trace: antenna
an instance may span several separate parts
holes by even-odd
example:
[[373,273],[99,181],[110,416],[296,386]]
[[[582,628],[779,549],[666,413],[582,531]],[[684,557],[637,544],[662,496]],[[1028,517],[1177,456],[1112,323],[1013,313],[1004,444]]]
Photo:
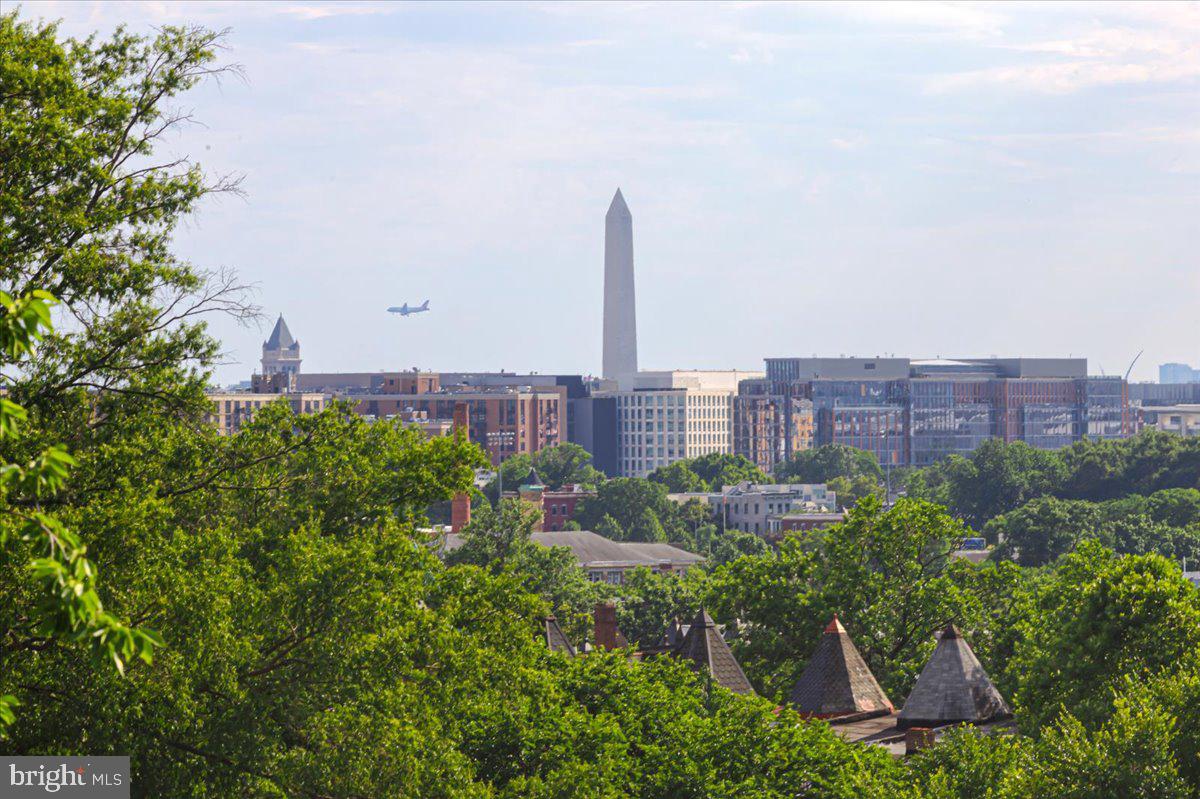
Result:
[[1129,376],[1134,366],[1140,358],[1144,351],[1144,349],[1139,351],[1130,364],[1124,376],[1124,380],[1128,381]]

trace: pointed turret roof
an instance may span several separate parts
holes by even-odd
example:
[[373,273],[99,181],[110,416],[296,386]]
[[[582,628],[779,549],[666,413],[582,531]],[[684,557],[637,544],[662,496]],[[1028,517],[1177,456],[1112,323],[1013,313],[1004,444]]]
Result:
[[683,623],[678,617],[674,617],[668,626],[666,631],[658,643],[658,647],[665,647],[674,648],[682,641],[691,627]]
[[290,331],[281,313],[269,338],[264,344],[264,349],[275,350],[291,349],[296,343],[290,332]]
[[942,631],[938,645],[921,673],[898,718],[897,725],[901,730],[917,726],[932,727],[964,722],[979,723],[1009,717],[1011,712],[966,641],[952,623]]
[[753,694],[754,690],[728,646],[719,633],[713,620],[702,607],[697,614],[686,634],[672,652],[672,656],[690,659],[699,671],[707,671],[717,683],[736,693]]
[[568,639],[558,623],[555,616],[550,615],[543,618],[541,626],[542,636],[548,648],[552,651],[562,652],[574,658],[576,652],[575,648]]
[[520,483],[521,486],[542,487],[545,485],[534,467],[531,467],[530,471]]
[[792,705],[804,715],[825,718],[868,713],[880,715],[893,712],[893,706],[862,658],[836,614],[826,628],[805,670],[793,689],[790,700]]

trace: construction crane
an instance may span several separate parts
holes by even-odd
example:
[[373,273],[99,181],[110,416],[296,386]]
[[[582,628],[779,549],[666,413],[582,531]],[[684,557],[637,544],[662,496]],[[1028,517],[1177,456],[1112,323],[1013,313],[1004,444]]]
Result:
[[1144,351],[1144,349],[1139,351],[1130,364],[1124,376],[1125,381],[1127,382],[1130,374],[1134,366],[1140,358]]

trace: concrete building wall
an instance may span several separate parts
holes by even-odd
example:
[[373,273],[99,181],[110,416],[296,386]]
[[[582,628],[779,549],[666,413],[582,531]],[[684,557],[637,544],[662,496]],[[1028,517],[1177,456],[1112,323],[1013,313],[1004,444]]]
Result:
[[1200,405],[1179,405],[1175,406],[1161,406],[1143,410],[1144,423],[1161,431],[1186,436],[1193,436],[1200,435]]

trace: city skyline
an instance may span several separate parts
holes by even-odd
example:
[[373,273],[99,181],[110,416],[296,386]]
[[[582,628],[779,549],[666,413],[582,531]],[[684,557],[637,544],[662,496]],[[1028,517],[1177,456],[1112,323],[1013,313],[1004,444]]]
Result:
[[[1200,14],[1193,5],[1073,5],[1026,9],[997,5],[918,4],[833,6],[507,6],[503,15],[479,5],[466,25],[453,6],[370,4],[73,4],[23,3],[22,16],[63,17],[65,33],[190,22],[231,28],[225,60],[243,65],[246,79],[200,88],[188,101],[200,125],[180,136],[177,146],[215,172],[245,173],[246,199],[208,203],[178,234],[178,250],[206,268],[230,267],[259,288],[263,327],[213,320],[231,362],[214,375],[221,384],[243,379],[278,313],[288,318],[305,343],[313,371],[422,368],[600,373],[604,209],[617,185],[637,210],[640,361],[645,368],[755,368],[765,356],[793,354],[1087,356],[1094,373],[1122,374],[1138,350],[1146,350],[1131,379],[1153,379],[1158,363],[1200,360],[1190,337],[1199,287],[1192,216],[1200,158],[1197,40]],[[386,306],[412,294],[431,297],[439,312],[405,320],[386,315]]]

